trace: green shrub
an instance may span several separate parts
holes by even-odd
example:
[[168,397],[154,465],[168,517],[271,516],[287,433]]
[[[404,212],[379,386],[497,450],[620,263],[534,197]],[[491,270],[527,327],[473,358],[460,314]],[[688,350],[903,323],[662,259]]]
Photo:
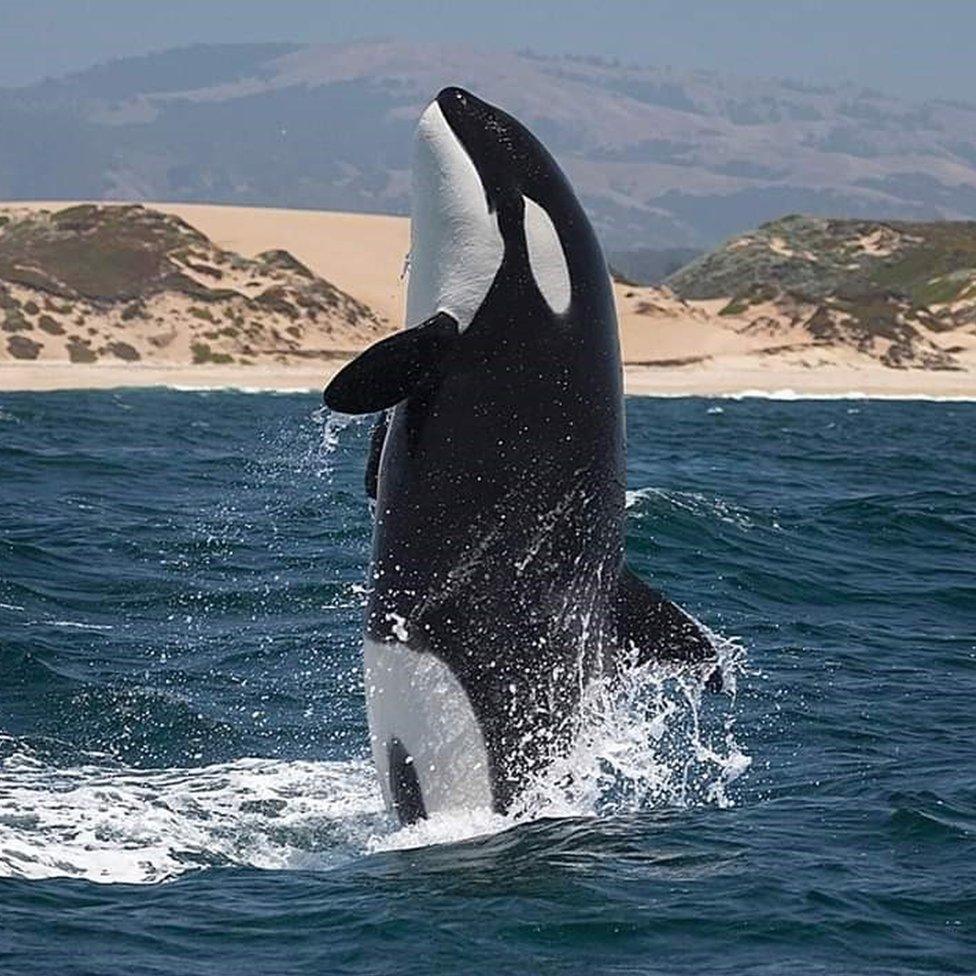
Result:
[[33,326],[17,308],[7,309],[2,328],[7,332],[12,332],[31,331]]
[[89,347],[86,343],[76,337],[72,337],[68,342],[66,347],[68,352],[70,362],[75,363],[91,363],[96,361],[98,357],[96,352]]
[[33,360],[37,359],[43,345],[24,336],[18,335],[13,335],[8,338],[7,343],[8,350],[13,358],[24,360]]
[[232,356],[226,353],[214,352],[208,343],[197,342],[191,345],[191,350],[194,364],[204,364],[208,363],[221,365],[235,362]]
[[42,314],[38,321],[38,326],[45,332],[52,335],[63,335],[65,331],[62,325],[58,321],[48,314]]
[[141,359],[141,355],[137,349],[128,343],[116,341],[108,344],[106,348],[108,352],[120,359],[130,362]]

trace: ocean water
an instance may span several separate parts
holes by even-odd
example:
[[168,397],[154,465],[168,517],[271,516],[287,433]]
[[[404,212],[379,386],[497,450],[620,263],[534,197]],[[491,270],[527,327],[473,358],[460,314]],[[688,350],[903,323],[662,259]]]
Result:
[[572,759],[574,787],[542,784],[519,816],[446,820],[398,830],[384,814],[369,760],[358,646],[370,522],[360,485],[368,428],[322,417],[317,396],[161,391],[0,394],[0,972],[21,974],[568,973],[976,973],[976,403],[643,399],[629,400],[628,559],[723,637],[731,690],[711,696],[653,674],[633,673],[619,690],[596,689]]

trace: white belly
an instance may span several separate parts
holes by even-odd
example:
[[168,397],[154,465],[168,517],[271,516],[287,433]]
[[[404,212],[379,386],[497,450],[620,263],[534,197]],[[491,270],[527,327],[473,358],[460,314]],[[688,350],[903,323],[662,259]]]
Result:
[[492,800],[487,754],[482,733],[466,693],[450,669],[434,655],[413,651],[402,643],[377,641],[367,637],[364,642],[365,687],[372,749],[386,806],[393,810],[389,764],[389,746],[397,738],[411,756],[428,815],[450,811],[492,810]]

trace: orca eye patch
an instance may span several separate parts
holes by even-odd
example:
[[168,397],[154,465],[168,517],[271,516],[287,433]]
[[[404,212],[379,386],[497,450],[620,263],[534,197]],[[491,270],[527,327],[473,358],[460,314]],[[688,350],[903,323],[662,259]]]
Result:
[[564,314],[569,308],[571,297],[571,283],[564,252],[555,227],[547,211],[528,197],[524,197],[524,228],[530,267],[537,286],[552,311],[557,314]]

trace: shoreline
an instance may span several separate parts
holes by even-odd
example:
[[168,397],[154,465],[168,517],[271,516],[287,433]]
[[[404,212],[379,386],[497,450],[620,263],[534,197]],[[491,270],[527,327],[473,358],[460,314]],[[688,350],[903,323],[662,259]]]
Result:
[[[629,396],[796,399],[907,399],[976,401],[976,377],[971,371],[947,372],[877,368],[819,367],[815,369],[742,367],[700,369],[688,368],[660,368],[624,365],[625,393]],[[180,390],[234,390],[244,392],[320,392],[346,360],[315,366],[213,366],[109,364],[75,364],[56,362],[0,363],[0,394],[16,392],[51,392],[61,390],[101,390],[162,387]]]
[[[750,321],[724,315],[725,298],[688,303],[665,291],[617,283],[614,287],[627,395],[660,397],[891,398],[976,400],[976,334],[971,327],[954,332],[954,353],[960,370],[894,369],[881,364],[881,346],[871,355],[843,342],[820,343],[769,308],[774,324],[758,331]],[[390,331],[403,319],[404,256],[409,249],[409,220],[405,217],[197,204],[142,204],[188,221],[218,247],[250,259],[270,249],[283,248],[318,275],[370,307]],[[373,343],[376,334],[309,335],[285,364],[269,356],[250,365],[211,362],[193,365],[189,346],[194,330],[173,320],[178,342],[165,350],[148,347],[139,329],[129,339],[140,339],[141,358],[124,361],[99,349],[100,359],[92,363],[69,363],[69,350],[49,344],[35,360],[8,358],[0,359],[0,392],[149,387],[320,392],[356,349]],[[74,331],[84,323],[92,337],[101,323],[103,333],[95,345],[126,338],[123,322],[115,317],[100,323],[94,311],[90,323],[73,320],[62,327]],[[69,201],[10,203],[9,207],[55,209]]]

